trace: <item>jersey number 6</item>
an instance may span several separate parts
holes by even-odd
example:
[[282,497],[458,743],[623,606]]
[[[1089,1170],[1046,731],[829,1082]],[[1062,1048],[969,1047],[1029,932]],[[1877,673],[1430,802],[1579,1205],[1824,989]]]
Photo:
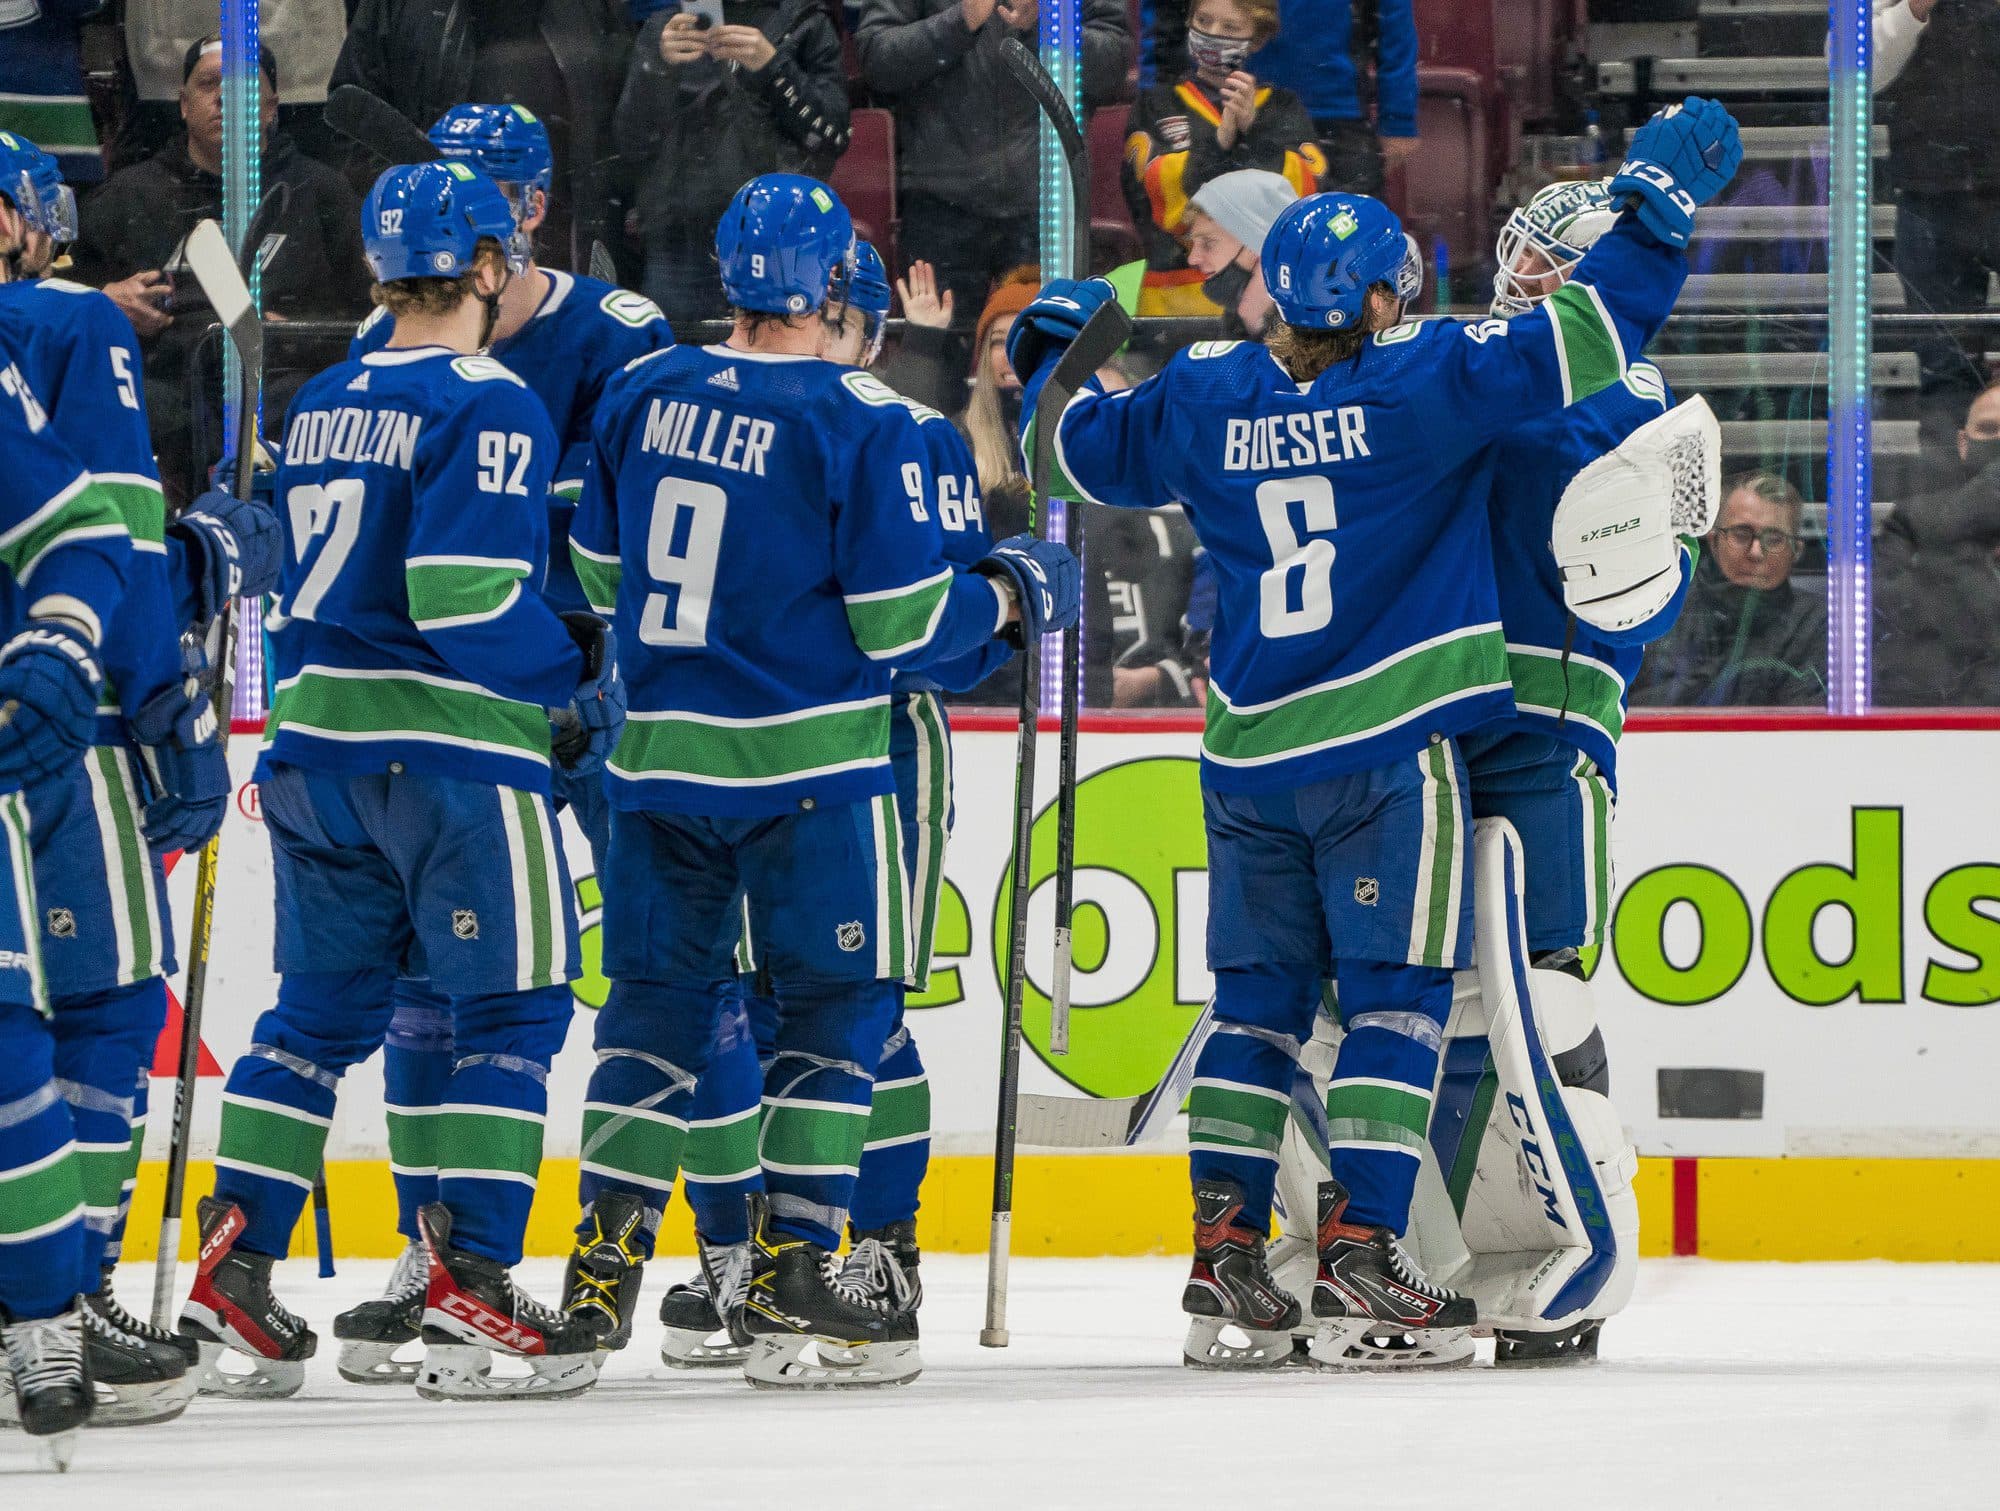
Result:
[[649,593],[643,603],[639,635],[644,644],[659,646],[701,646],[707,643],[708,620],[728,499],[722,488],[713,484],[669,476],[657,484],[647,539],[647,575],[664,590]]
[[[1256,504],[1274,564],[1260,576],[1260,629],[1265,638],[1280,638],[1315,633],[1329,626],[1333,616],[1331,577],[1336,554],[1334,543],[1323,536],[1338,526],[1332,483],[1323,476],[1306,476],[1267,479],[1256,488]],[[1294,526],[1294,508],[1298,509],[1298,524]]]

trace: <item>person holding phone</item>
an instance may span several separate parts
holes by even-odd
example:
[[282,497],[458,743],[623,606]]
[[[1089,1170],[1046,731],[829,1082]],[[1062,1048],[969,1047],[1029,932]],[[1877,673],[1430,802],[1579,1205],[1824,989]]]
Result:
[[637,211],[646,253],[644,288],[676,326],[722,315],[725,307],[712,253],[716,224],[738,186],[763,172],[788,171],[824,177],[848,145],[849,117],[839,38],[825,10],[814,0],[687,0],[650,16],[641,31],[614,118],[615,144],[637,188]]

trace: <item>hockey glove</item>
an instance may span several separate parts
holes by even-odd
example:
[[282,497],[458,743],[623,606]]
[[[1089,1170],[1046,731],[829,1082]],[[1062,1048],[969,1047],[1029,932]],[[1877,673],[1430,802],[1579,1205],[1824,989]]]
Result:
[[1712,200],[1732,179],[1743,156],[1737,123],[1720,102],[1688,95],[1682,104],[1663,108],[1636,132],[1624,161],[1607,184],[1614,201],[1634,201],[1640,221],[1657,239],[1670,246],[1683,249],[1691,238],[1695,208]]
[[155,694],[127,723],[149,780],[152,796],[145,809],[143,828],[149,847],[157,854],[200,849],[221,827],[233,785],[220,741],[218,721],[211,702],[195,677],[200,657],[196,654],[186,676]]
[[1021,533],[1002,542],[973,567],[976,572],[1007,582],[1020,608],[1020,624],[1008,626],[1008,636],[1019,641],[1068,628],[1079,622],[1081,578],[1078,561],[1065,545]]
[[102,673],[95,647],[78,628],[66,621],[36,619],[0,649],[0,781],[27,783],[64,771],[93,740]]
[[190,623],[204,623],[216,617],[230,600],[244,596],[260,596],[276,588],[283,562],[284,542],[278,515],[264,503],[242,501],[219,489],[202,495],[167,528],[168,541],[181,547],[185,562],[175,574],[176,602]]
[[1106,279],[1098,278],[1087,280],[1055,279],[1045,284],[1036,299],[1024,308],[1008,333],[1007,356],[1017,376],[1025,384],[1051,356],[1056,356],[1075,339],[1098,307],[1117,298],[1116,290]]
[[559,765],[574,779],[597,771],[617,744],[625,721],[626,693],[616,665],[616,641],[611,628],[599,617],[582,611],[566,611],[559,616],[585,657],[585,672],[570,706],[554,714],[553,754]]

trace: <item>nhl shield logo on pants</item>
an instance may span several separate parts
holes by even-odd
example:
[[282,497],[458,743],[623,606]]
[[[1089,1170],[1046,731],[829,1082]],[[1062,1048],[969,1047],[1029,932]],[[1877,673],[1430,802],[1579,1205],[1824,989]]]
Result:
[[479,938],[479,923],[476,911],[471,909],[454,909],[452,916],[453,935],[460,940],[475,940]]
[[836,942],[841,951],[851,953],[861,950],[866,941],[866,934],[862,923],[858,920],[836,925]]

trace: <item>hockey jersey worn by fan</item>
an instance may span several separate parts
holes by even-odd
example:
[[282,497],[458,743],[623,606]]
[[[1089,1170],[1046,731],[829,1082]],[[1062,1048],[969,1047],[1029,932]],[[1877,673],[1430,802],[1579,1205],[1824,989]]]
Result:
[[[953,566],[970,567],[990,553],[993,545],[974,460],[965,439],[950,419],[935,410],[907,398],[903,400],[919,423],[936,489],[935,510],[942,536],[944,559]],[[897,671],[891,680],[897,694],[936,691],[957,693],[969,690],[1004,665],[1014,652],[1007,642],[990,638],[971,652],[943,663],[932,663],[920,671]]]
[[[592,417],[606,382],[631,360],[674,343],[672,334],[659,308],[643,295],[598,280],[553,269],[541,269],[552,282],[542,302],[521,329],[490,346],[487,354],[508,366],[542,402],[557,436],[558,450],[553,459],[548,580],[542,591],[558,611],[584,608],[584,598],[569,561],[567,542],[569,519],[582,489],[582,472],[588,461]],[[395,323],[379,308],[363,323],[350,346],[350,359],[386,348]]]
[[1680,584],[1673,598],[1648,620],[1623,632],[1609,632],[1570,617],[1549,543],[1555,506],[1571,481],[1582,469],[1673,406],[1675,401],[1657,367],[1643,361],[1631,363],[1618,382],[1581,403],[1522,425],[1494,447],[1495,468],[1489,506],[1500,606],[1516,712],[1495,734],[1512,727],[1561,739],[1586,753],[1616,790],[1616,744],[1622,732],[1627,688],[1640,668],[1644,646],[1670,630],[1684,602],[1694,567],[1695,547],[1683,541]]
[[[1093,382],[1066,409],[1058,426],[1057,459],[1075,496],[1120,507],[1151,508],[1178,499],[1215,564],[1219,590],[1203,751],[1203,783],[1219,791],[1274,791],[1382,765],[1513,710],[1485,505],[1493,441],[1511,429],[1618,383],[1627,361],[1666,316],[1685,276],[1685,261],[1627,219],[1601,239],[1572,281],[1534,312],[1512,320],[1414,322],[1371,336],[1357,356],[1300,385],[1259,345],[1205,342],[1178,354],[1160,374],[1133,389],[1105,396]],[[1023,396],[1031,415],[1046,365]]]
[[123,717],[133,715],[158,691],[181,678],[180,625],[174,621],[164,538],[164,502],[143,404],[142,361],[132,326],[111,300],[95,289],[57,279],[0,283],[0,303],[17,315],[21,343],[17,360],[30,389],[45,406],[53,433],[78,457],[90,457],[92,478],[125,521],[133,552],[124,594],[101,642],[106,680],[100,696],[98,744],[125,743]]
[[920,669],[973,652],[999,628],[1000,596],[988,580],[955,571],[945,558],[923,437],[905,401],[868,374],[812,358],[767,356],[723,347],[677,347],[637,362],[611,384],[599,409],[592,460],[571,546],[591,606],[614,615],[629,703],[626,731],[605,772],[617,807],[747,817],[864,799],[893,790],[889,751],[891,668]]
[[408,770],[546,793],[550,792],[550,708],[568,705],[582,673],[582,655],[534,586],[546,570],[548,486],[555,439],[541,404],[503,363],[422,346],[388,349],[331,368],[306,384],[292,405],[277,491],[288,551],[270,627],[277,681],[264,760],[343,774]]

